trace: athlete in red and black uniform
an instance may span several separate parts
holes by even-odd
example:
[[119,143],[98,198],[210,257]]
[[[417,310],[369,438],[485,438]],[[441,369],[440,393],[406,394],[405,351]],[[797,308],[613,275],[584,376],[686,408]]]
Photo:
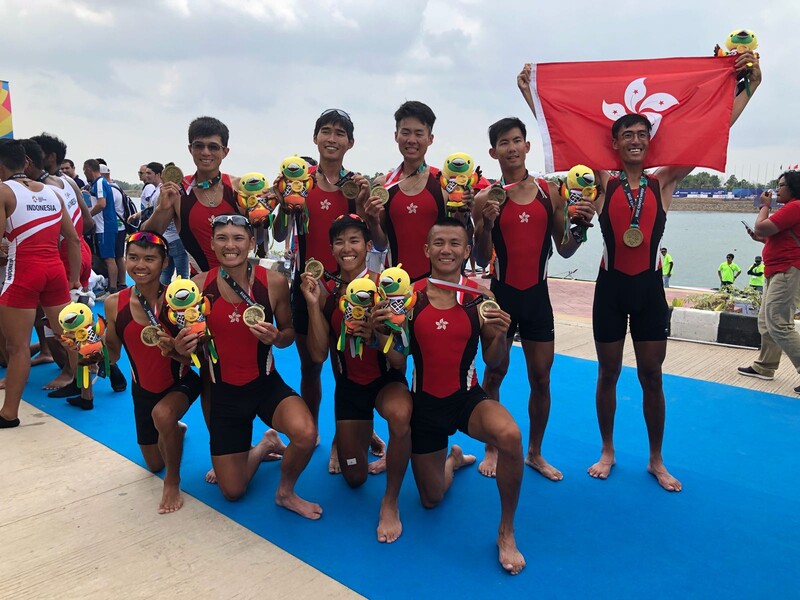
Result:
[[226,125],[213,117],[200,117],[191,122],[188,130],[189,150],[196,168],[196,174],[185,177],[182,186],[168,181],[162,185],[157,205],[151,218],[142,225],[142,229],[163,233],[172,219],[188,253],[202,273],[219,264],[211,249],[211,221],[215,216],[239,212],[236,197],[239,179],[222,173],[219,167],[228,153],[229,132]]
[[[605,247],[603,260],[595,289],[593,324],[599,367],[596,404],[602,443],[601,459],[587,470],[592,477],[606,479],[615,463],[613,431],[616,402],[616,386],[621,370],[626,326],[629,318],[636,357],[638,375],[643,389],[643,404],[649,439],[650,451],[648,470],[666,491],[681,491],[682,485],[666,470],[661,453],[665,420],[665,403],[662,381],[662,365],[665,357],[668,326],[668,313],[661,280],[655,262],[666,213],[677,185],[694,168],[681,166],[659,168],[652,176],[645,176],[646,156],[650,141],[651,124],[645,117],[633,114],[623,116],[614,123],[611,130],[613,148],[618,152],[622,169],[619,178],[611,179],[608,173],[600,173],[602,191],[596,201]],[[750,93],[739,93],[733,101],[731,125],[736,121],[749,101],[752,93],[761,83],[761,72],[757,58],[750,51],[737,56],[734,72],[749,70]],[[530,90],[531,65],[525,65],[516,82],[535,116],[535,108]]]
[[[351,488],[364,484],[368,473],[387,471],[386,491],[381,505],[377,536],[379,542],[392,543],[402,534],[398,505],[398,497],[411,451],[410,424],[412,403],[403,371],[392,367],[387,357],[377,350],[377,343],[371,343],[374,333],[370,324],[366,322],[356,327],[352,334],[363,338],[362,356],[352,354],[348,343],[332,357],[336,382],[334,397],[336,421],[335,443],[342,474]],[[367,271],[366,256],[371,246],[369,232],[363,219],[356,215],[345,215],[332,224],[329,235],[332,254],[337,264],[336,279],[321,285],[308,273],[303,274],[302,291],[309,305],[309,351],[316,362],[325,361],[329,346],[335,349],[342,329],[343,314],[339,307],[339,302],[349,283],[360,277],[367,276],[377,282],[378,275]],[[388,423],[390,435],[386,458],[368,465],[368,450],[373,429],[373,415],[375,408]],[[404,367],[404,361],[400,360],[396,366]]]
[[[480,338],[483,358],[487,365],[497,366],[506,352],[506,334],[510,321],[509,315],[500,309],[486,309],[485,319],[480,316],[477,305],[467,301],[459,305],[456,290],[443,283],[429,281],[417,283],[418,297],[410,327],[411,347],[414,363],[412,434],[412,468],[423,505],[431,509],[441,501],[452,482],[454,470],[476,461],[474,456],[466,456],[456,444],[447,455],[448,437],[459,430],[498,449],[497,481],[501,502],[501,518],[497,542],[501,566],[514,575],[525,567],[525,560],[517,548],[514,535],[514,517],[522,479],[523,460],[520,430],[507,410],[488,396],[478,383],[474,363]],[[446,218],[437,222],[430,231],[424,250],[431,264],[431,278],[456,284],[461,279],[461,269],[470,252],[466,227],[458,220]],[[389,309],[373,311],[373,323],[379,323],[389,315]]]
[[[297,479],[307,464],[315,447],[316,431],[310,414],[304,402],[282,379],[274,367],[272,347],[284,348],[292,343],[294,336],[291,321],[288,286],[283,275],[260,266],[250,267],[247,254],[255,248],[254,231],[245,216],[234,214],[216,217],[212,222],[213,237],[211,243],[220,266],[193,279],[211,303],[211,312],[207,318],[219,358],[214,368],[215,381],[211,391],[210,440],[213,467],[223,495],[231,502],[242,497],[259,465],[281,442],[271,430],[259,444],[251,448],[253,421],[257,415],[265,423],[288,436],[290,443],[285,450],[276,498],[276,503],[309,519],[318,519],[323,511],[318,505],[301,499],[293,490]],[[184,328],[175,338],[175,347],[187,357],[198,345],[197,335]],[[252,303],[261,305],[266,319],[249,326],[245,322],[245,312]]]
[[128,237],[126,252],[126,270],[135,285],[108,297],[104,304],[107,321],[105,338],[111,360],[118,360],[122,345],[128,354],[132,373],[132,393],[138,443],[147,466],[154,473],[166,468],[162,497],[158,509],[161,514],[175,512],[183,506],[183,499],[180,489],[180,466],[186,427],[179,421],[200,393],[200,379],[196,373],[187,367],[189,360],[180,356],[169,346],[162,348],[170,354],[164,357],[160,345],[145,345],[142,333],[147,327],[170,327],[164,317],[164,290],[159,281],[160,274],[168,260],[168,243],[160,236],[152,232],[140,231]]
[[[418,101],[407,101],[400,106],[394,115],[396,123],[395,139],[403,159],[399,167],[385,177],[378,177],[375,182],[388,188],[390,196],[388,203],[384,207],[377,196],[370,196],[365,212],[375,244],[379,249],[389,248],[389,265],[401,265],[415,282],[430,274],[429,262],[422,249],[426,243],[428,230],[436,221],[446,216],[446,197],[438,178],[439,170],[428,166],[425,160],[427,149],[434,142],[432,131],[436,118],[430,107]],[[465,202],[471,207],[472,197],[471,192],[465,195]],[[465,211],[459,220],[469,221],[469,214]]]
[[[300,291],[301,277],[306,260],[313,258],[321,262],[330,274],[339,268],[331,254],[328,232],[334,220],[344,214],[355,213],[358,206],[362,206],[368,196],[369,184],[363,176],[351,172],[343,167],[344,156],[354,144],[354,125],[349,114],[340,109],[331,108],[324,111],[315,122],[313,140],[319,151],[319,164],[310,168],[316,182],[305,200],[308,213],[308,231],[304,233],[296,232],[297,252],[294,258],[294,273],[291,289],[292,318],[295,331],[295,340],[301,364],[301,378],[300,391],[317,425],[322,392],[320,378],[322,363],[313,361],[307,347],[309,320],[308,310],[304,294]],[[283,206],[274,222],[274,236],[277,241],[282,241],[294,233],[287,229]],[[339,187],[346,179],[352,179],[358,187],[359,195],[353,199],[346,198]]]
[[[541,447],[550,412],[550,373],[554,358],[554,318],[547,285],[547,266],[554,242],[557,252],[564,257],[570,257],[579,247],[581,236],[568,234],[564,241],[565,227],[564,203],[554,184],[530,176],[525,163],[530,148],[524,123],[516,118],[505,118],[489,126],[490,156],[499,162],[507,198],[501,205],[486,192],[476,195],[474,210],[476,226],[476,256],[478,264],[484,267],[491,258],[493,247],[496,255],[491,288],[499,304],[512,318],[508,333],[509,341],[519,327],[529,380],[530,439],[525,463],[555,482],[563,478],[561,472],[549,464],[542,455]],[[488,394],[499,400],[501,385],[508,370],[511,343],[499,367],[486,369],[483,384]],[[481,473],[490,477],[495,476],[497,456],[494,448],[487,448],[486,455],[478,467]],[[583,224],[588,223],[595,213],[591,202],[582,201],[577,206]]]

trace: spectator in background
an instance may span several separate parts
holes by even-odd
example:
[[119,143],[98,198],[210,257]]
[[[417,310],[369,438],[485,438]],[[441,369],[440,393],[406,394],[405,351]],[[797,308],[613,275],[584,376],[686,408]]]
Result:
[[78,175],[75,168],[74,162],[70,159],[65,158],[60,164],[60,168],[63,173],[73,179],[80,189],[86,188],[86,182],[83,181]]
[[750,277],[749,283],[750,287],[762,293],[765,279],[764,275],[765,271],[765,267],[762,261],[762,256],[755,256],[754,262],[748,270],[747,273]]
[[[761,349],[758,357],[750,366],[737,368],[740,374],[761,379],[772,380],[780,362],[781,353],[785,352],[798,372],[800,372],[800,335],[795,328],[794,316],[800,303],[800,171],[788,171],[779,176],[775,201],[784,205],[770,218],[772,195],[770,190],[760,196],[761,206],[754,227],[753,239],[764,242],[763,254],[765,266],[764,272],[765,280],[762,302],[758,317],[758,324],[761,337]],[[793,390],[800,394],[800,385]]]
[[137,174],[141,183],[142,183],[145,188],[148,184],[147,177],[147,164],[140,166]]
[[674,262],[670,254],[669,255],[666,247],[662,247],[660,251],[662,256],[661,263],[662,261],[662,275],[664,288],[669,288],[670,279],[673,271]]
[[718,269],[718,274],[720,281],[720,291],[729,291],[733,289],[735,280],[741,273],[741,269],[737,264],[733,262],[734,256],[733,254],[727,254],[725,262],[721,263]]

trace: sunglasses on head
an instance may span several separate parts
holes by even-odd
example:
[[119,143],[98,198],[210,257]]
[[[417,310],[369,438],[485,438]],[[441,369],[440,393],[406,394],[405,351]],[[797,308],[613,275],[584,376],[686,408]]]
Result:
[[220,226],[233,225],[247,228],[248,230],[252,231],[253,227],[249,220],[244,216],[236,214],[231,214],[227,215],[220,215],[213,218],[211,222],[212,229]]
[[335,108],[327,109],[321,113],[320,118],[330,114],[334,113],[347,120],[352,122],[350,115],[346,112],[340,109]]
[[140,231],[129,234],[126,238],[126,244],[143,241],[153,244],[161,246],[168,250],[168,242],[162,237],[156,233],[148,231]]
[[334,222],[336,222],[346,218],[348,218],[352,220],[355,220],[361,223],[365,223],[364,219],[360,216],[356,214],[351,213],[349,214],[343,214],[339,216],[334,219]]

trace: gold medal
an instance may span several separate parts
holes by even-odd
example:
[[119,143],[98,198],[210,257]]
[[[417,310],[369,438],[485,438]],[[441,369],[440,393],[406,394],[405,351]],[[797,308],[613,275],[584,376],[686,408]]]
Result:
[[467,184],[468,178],[467,176],[462,174],[463,175],[458,175],[455,177],[455,181],[457,185],[464,186]]
[[302,182],[298,180],[295,180],[291,182],[290,187],[293,192],[298,193],[302,192],[304,187]]
[[351,313],[353,318],[358,320],[363,319],[365,315],[365,311],[363,307],[355,305],[356,306],[351,306]]
[[631,248],[635,248],[642,244],[644,238],[643,234],[639,228],[631,227],[623,233],[623,241],[625,245]]
[[180,168],[173,163],[168,163],[163,169],[161,177],[163,182],[172,182],[180,186],[184,178],[184,175]]
[[199,318],[200,314],[198,309],[193,307],[188,307],[190,308],[185,309],[184,314],[185,320],[189,323],[196,322]]
[[315,280],[319,280],[324,274],[325,269],[322,263],[312,257],[306,261],[305,266],[305,272],[310,274]]
[[495,300],[487,299],[480,304],[478,308],[478,312],[483,319],[487,319],[486,312],[489,309],[500,309],[499,305]]
[[84,328],[85,329],[79,329],[74,332],[74,336],[76,341],[81,342],[83,342],[87,340],[89,336],[88,331],[88,330]]
[[389,191],[385,188],[381,186],[376,186],[372,188],[371,193],[372,196],[377,196],[380,200],[381,204],[386,204],[388,201],[390,196]]
[[355,199],[358,195],[359,191],[359,187],[357,183],[351,179],[349,179],[342,184],[340,188],[343,194],[347,199],[351,200]]
[[507,198],[507,191],[500,186],[493,186],[487,191],[488,199],[498,202],[501,206],[505,202]]
[[253,305],[244,310],[242,317],[244,322],[247,326],[251,327],[266,320],[266,315],[264,309],[259,305]]
[[140,336],[142,342],[145,346],[152,347],[159,345],[159,328],[152,325],[148,325],[142,329]]
[[582,189],[582,198],[585,200],[594,201],[597,196],[597,190],[596,186],[587,186]]

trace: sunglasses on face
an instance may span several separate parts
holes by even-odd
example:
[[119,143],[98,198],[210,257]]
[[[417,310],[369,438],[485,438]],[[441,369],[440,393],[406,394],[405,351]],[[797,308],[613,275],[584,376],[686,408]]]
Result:
[[190,148],[191,146],[192,151],[198,152],[202,152],[207,149],[209,152],[216,153],[221,152],[225,147],[219,144],[213,142],[208,144],[201,142],[196,141],[191,143]]

